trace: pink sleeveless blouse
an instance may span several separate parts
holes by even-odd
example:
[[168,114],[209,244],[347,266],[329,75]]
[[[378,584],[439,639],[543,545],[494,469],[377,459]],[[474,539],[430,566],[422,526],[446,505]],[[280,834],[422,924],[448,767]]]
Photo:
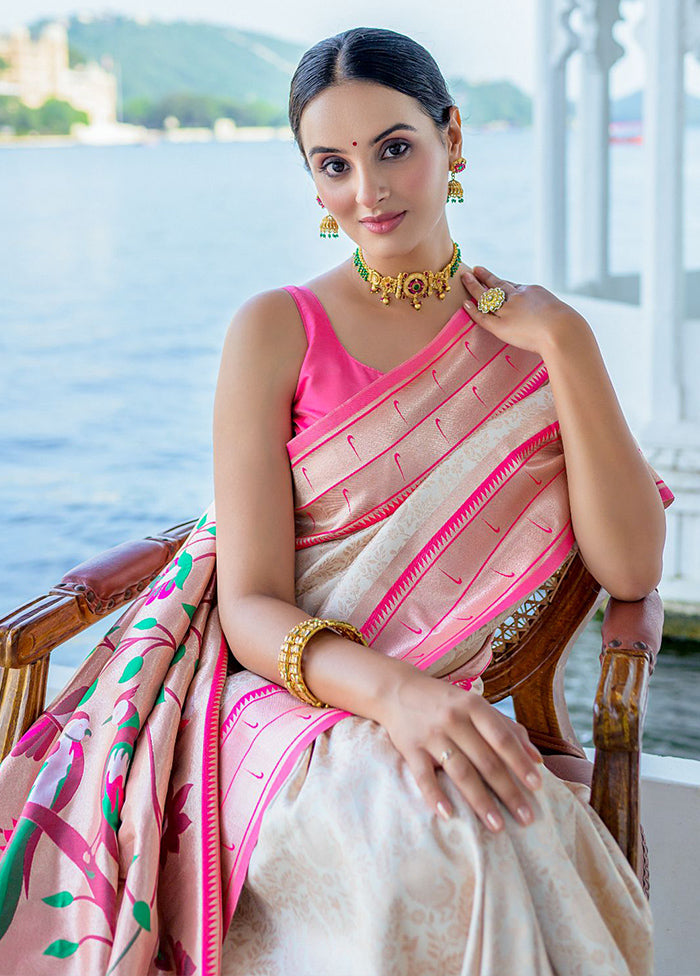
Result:
[[303,286],[284,286],[296,302],[306,333],[308,345],[301,367],[292,408],[293,434],[297,434],[325,415],[332,409],[384,373],[379,370],[360,362],[350,355],[338,339],[322,304],[314,292]]

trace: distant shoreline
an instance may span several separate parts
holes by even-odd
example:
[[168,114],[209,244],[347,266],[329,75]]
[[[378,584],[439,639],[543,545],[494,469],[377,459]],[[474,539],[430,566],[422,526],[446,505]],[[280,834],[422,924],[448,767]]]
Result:
[[[49,148],[83,146],[150,146],[162,143],[197,143],[214,142],[221,143],[244,142],[291,141],[294,134],[289,126],[276,127],[262,126],[234,126],[221,129],[176,127],[168,130],[154,129],[118,123],[117,125],[102,128],[98,127],[78,126],[78,134],[64,135],[32,134],[19,136],[0,133],[0,148]],[[476,126],[464,125],[462,130],[468,133],[513,131],[531,127],[513,125],[506,122],[494,122]]]
[[144,127],[118,124],[114,126],[102,127],[80,126],[78,133],[67,135],[36,134],[18,135],[0,134],[0,148],[48,148],[82,146],[151,146],[163,143],[192,143],[215,142],[220,143],[243,142],[291,141],[293,134],[289,127],[273,127],[259,126],[227,128],[224,132],[217,132],[209,128],[173,128],[168,130],[148,129]]

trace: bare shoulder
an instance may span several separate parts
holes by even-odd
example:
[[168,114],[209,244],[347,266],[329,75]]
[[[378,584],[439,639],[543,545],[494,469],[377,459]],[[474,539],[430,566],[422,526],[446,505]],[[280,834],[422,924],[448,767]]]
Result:
[[271,372],[282,380],[295,385],[301,364],[307,348],[307,339],[298,309],[291,294],[282,288],[261,292],[247,299],[236,311],[228,327],[224,343],[222,366],[229,360],[236,363],[239,369],[264,369],[269,376]]

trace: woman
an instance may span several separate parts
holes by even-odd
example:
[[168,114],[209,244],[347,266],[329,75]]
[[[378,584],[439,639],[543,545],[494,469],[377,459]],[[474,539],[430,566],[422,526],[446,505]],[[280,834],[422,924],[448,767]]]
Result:
[[389,31],[358,28],[320,42],[304,55],[292,81],[289,119],[321,203],[358,247],[356,254],[307,284],[258,294],[238,310],[225,340],[214,415],[215,500],[178,555],[126,613],[0,767],[0,823],[7,837],[0,869],[0,955],[9,973],[30,959],[35,973],[195,973],[375,976],[390,974],[651,974],[651,918],[640,884],[586,799],[586,788],[554,777],[524,731],[480,696],[494,628],[577,549],[593,574],[620,599],[641,599],[660,579],[667,489],[650,471],[628,430],[586,320],[540,286],[520,286],[463,263],[449,233],[444,203],[461,195],[455,176],[463,167],[460,115],[431,56],[411,39]]

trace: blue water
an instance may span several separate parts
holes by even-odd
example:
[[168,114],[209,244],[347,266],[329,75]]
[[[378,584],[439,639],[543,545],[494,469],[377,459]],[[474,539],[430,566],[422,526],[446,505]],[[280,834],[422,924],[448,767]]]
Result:
[[[0,151],[0,503],[3,556],[0,571],[0,615],[46,591],[69,568],[106,547],[160,530],[201,513],[213,497],[211,470],[211,412],[221,344],[230,317],[241,302],[260,290],[304,281],[348,256],[354,245],[346,238],[320,240],[314,187],[291,142],[161,145],[147,147],[22,149]],[[533,133],[470,133],[465,140],[464,204],[450,206],[450,226],[467,263],[483,264],[513,281],[533,281]],[[687,728],[700,704],[700,655],[681,655],[668,648],[654,677],[646,749],[700,757],[700,734]],[[611,239],[612,271],[636,270],[641,260],[641,148],[615,145],[612,149],[613,205]],[[598,661],[593,631],[574,650],[569,671],[576,728],[585,744]],[[56,663],[75,666],[99,635],[96,628],[53,653]],[[696,223],[687,244],[689,262],[700,265],[700,226]],[[689,173],[689,199],[700,197],[700,172]],[[700,142],[700,130],[688,130],[689,139]]]

